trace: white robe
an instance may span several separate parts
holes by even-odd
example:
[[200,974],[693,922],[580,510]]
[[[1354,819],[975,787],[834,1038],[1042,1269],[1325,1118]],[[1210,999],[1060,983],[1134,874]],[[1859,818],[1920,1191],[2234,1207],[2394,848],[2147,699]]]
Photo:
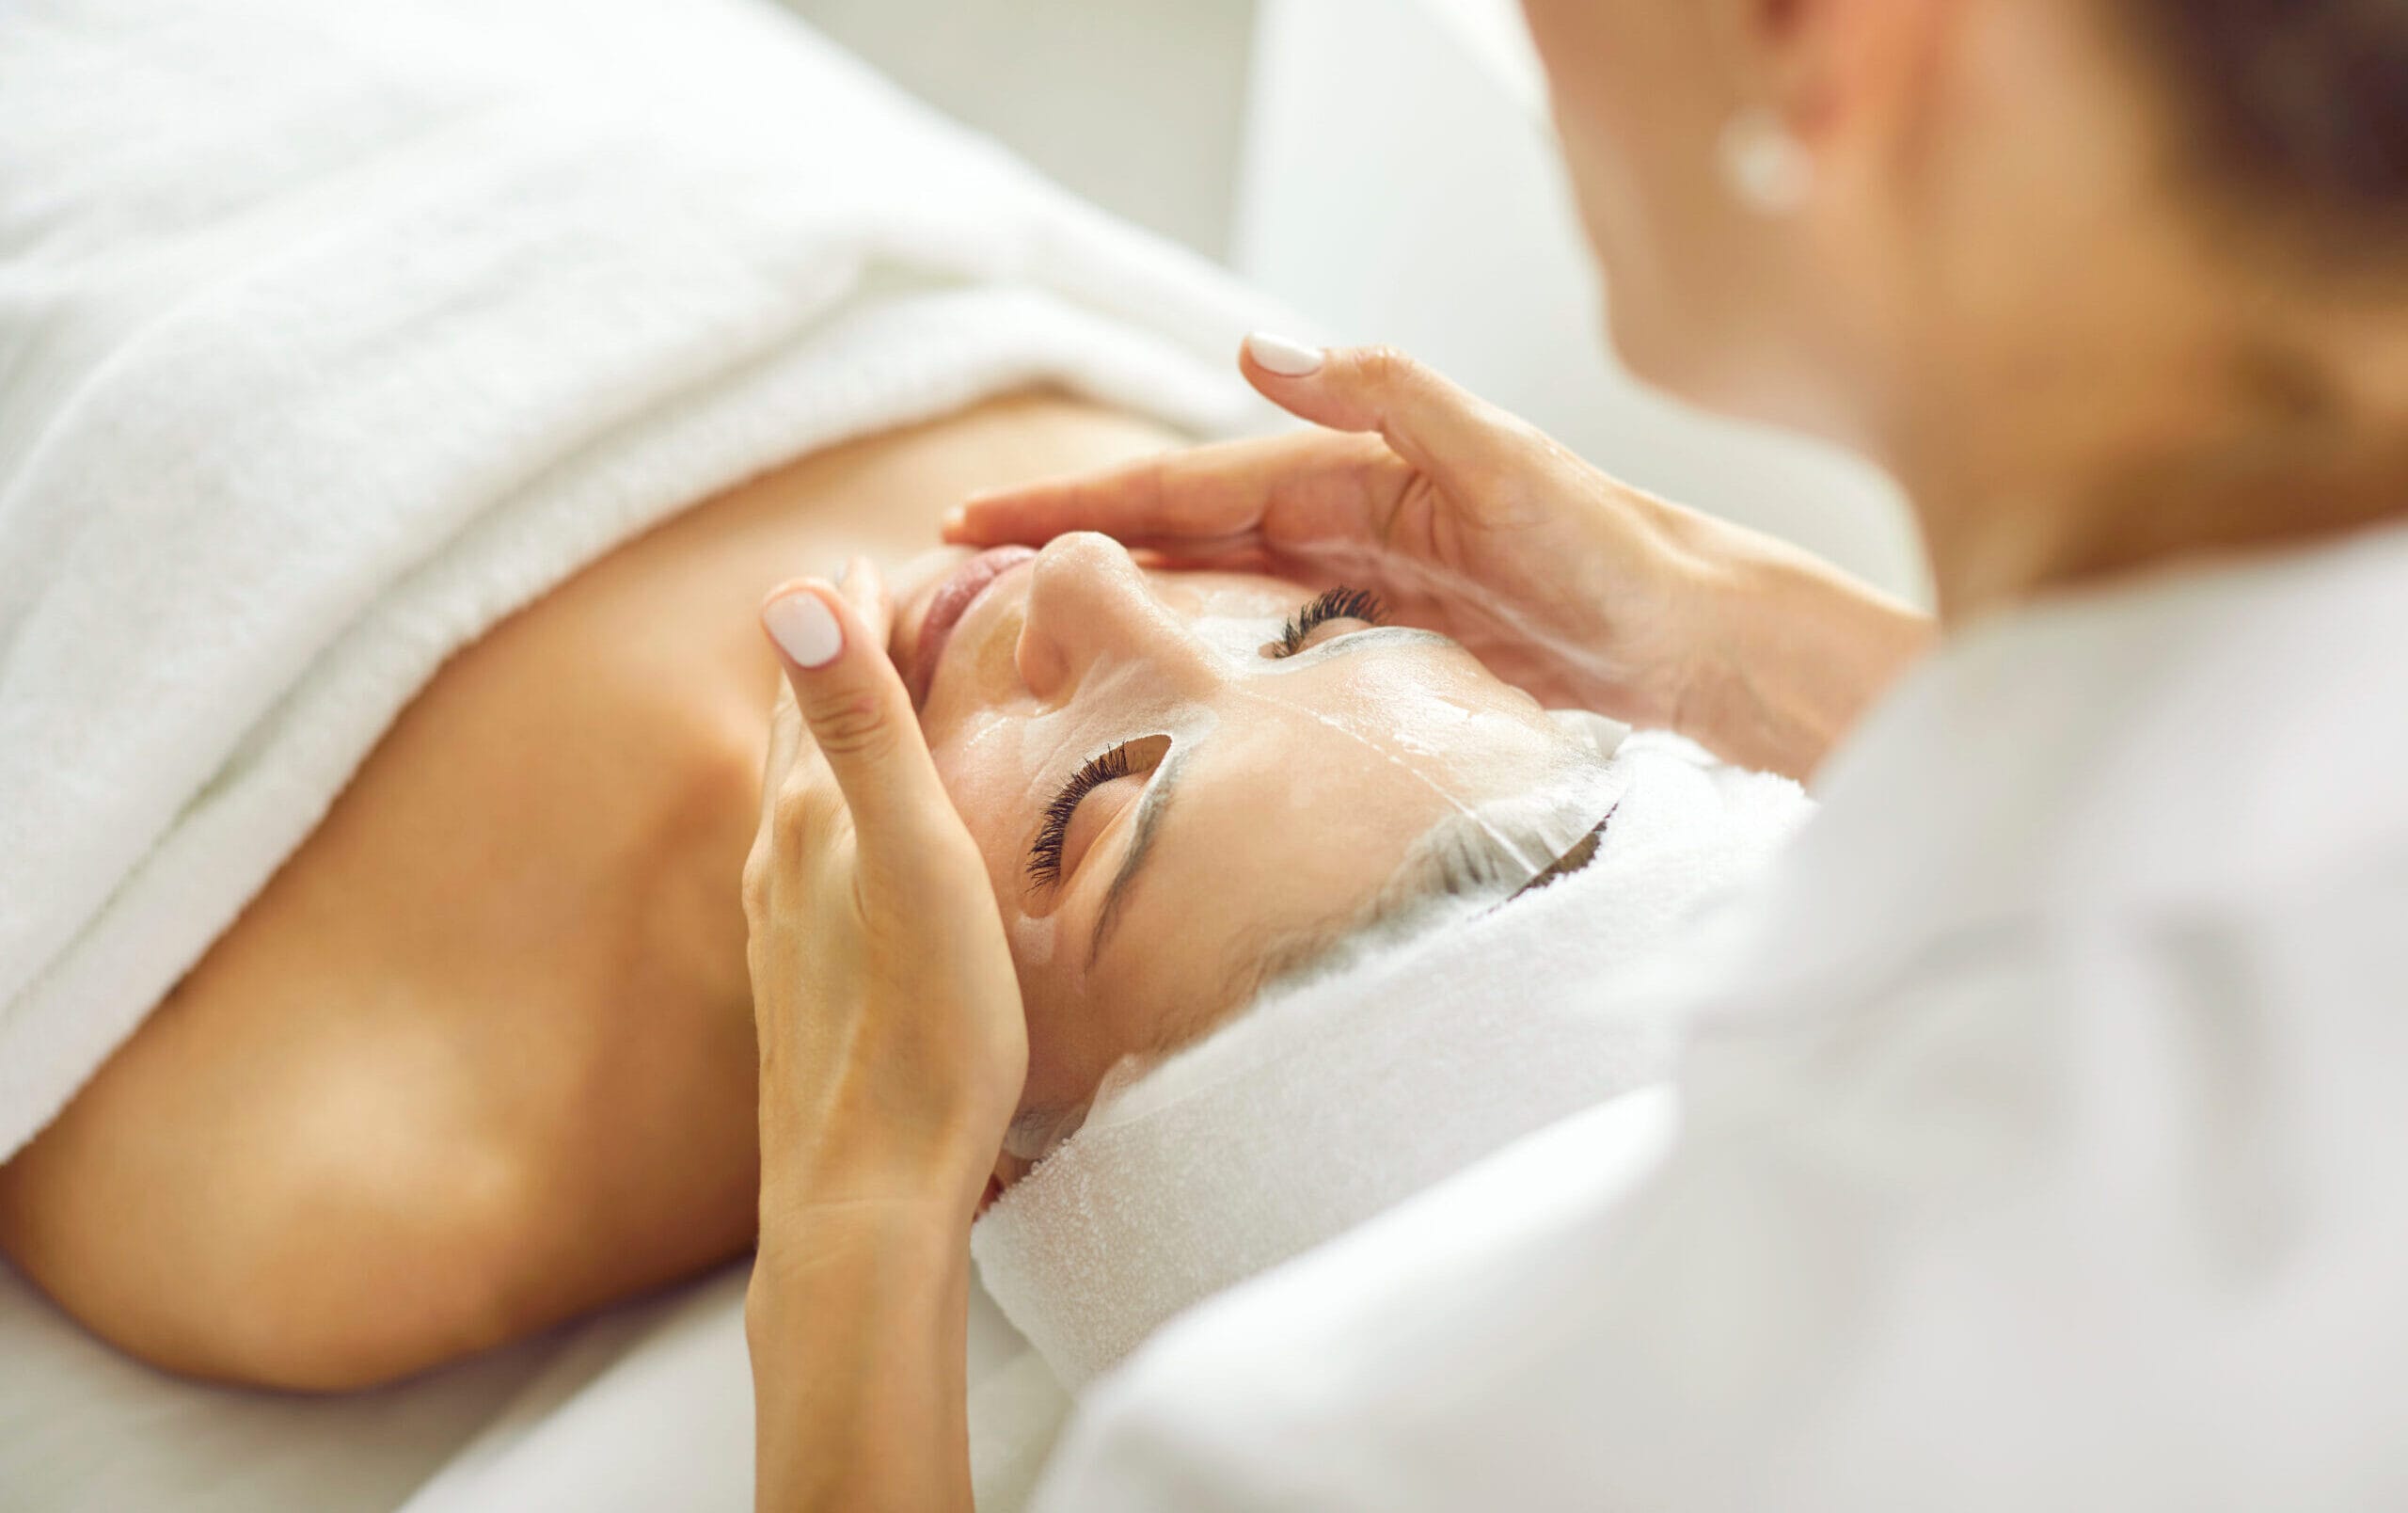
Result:
[[2408,1508],[2408,532],[2397,529],[2301,555],[2069,599],[1972,629],[1913,675],[1829,768],[1823,813],[1786,856],[1720,986],[1702,1006],[1669,1152],[1634,1180],[1620,1168],[1661,1130],[1609,1107],[1472,1171],[1339,1243],[1190,1314],[1090,1396],[1037,1500],[1055,1513],[1095,1509],[2320,1508]]

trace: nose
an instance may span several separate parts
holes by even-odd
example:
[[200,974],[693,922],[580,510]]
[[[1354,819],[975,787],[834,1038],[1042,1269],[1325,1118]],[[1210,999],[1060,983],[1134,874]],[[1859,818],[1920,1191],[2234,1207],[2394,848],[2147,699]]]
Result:
[[1058,702],[1101,670],[1117,667],[1141,667],[1151,680],[1190,691],[1213,677],[1211,651],[1153,594],[1145,577],[1121,546],[1100,534],[1081,533],[1058,537],[1044,548],[1031,566],[1032,579],[1016,654],[1023,684],[1042,701]]

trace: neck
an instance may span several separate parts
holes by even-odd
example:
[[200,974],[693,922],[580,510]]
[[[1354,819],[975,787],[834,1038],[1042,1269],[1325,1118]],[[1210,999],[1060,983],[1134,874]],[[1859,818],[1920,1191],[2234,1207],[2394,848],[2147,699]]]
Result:
[[[1924,385],[1925,401],[1899,429],[1892,459],[1918,503],[1944,621],[1955,623],[2040,598],[2195,562],[2290,550],[2408,517],[2408,394],[2337,380],[2333,366],[2275,358],[2272,348],[2194,342],[2083,355],[2067,348],[1999,382]],[[2395,346],[2382,366],[2396,380],[2406,347]]]

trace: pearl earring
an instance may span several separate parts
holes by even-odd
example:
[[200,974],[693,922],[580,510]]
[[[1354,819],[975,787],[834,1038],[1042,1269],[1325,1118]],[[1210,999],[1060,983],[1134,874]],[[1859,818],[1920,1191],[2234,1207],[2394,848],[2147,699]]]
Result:
[[1766,217],[1783,217],[1802,210],[1814,188],[1814,165],[1804,146],[1773,111],[1760,106],[1742,110],[1724,129],[1719,148],[1722,170],[1730,190],[1741,204]]

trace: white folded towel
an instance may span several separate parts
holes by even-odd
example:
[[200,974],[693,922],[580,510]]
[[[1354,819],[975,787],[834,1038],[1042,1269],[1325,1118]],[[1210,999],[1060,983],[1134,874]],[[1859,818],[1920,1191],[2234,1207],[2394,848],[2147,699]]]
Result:
[[1076,1387],[1117,1362],[1177,1312],[1321,1243],[1528,1133],[1664,1075],[1679,1027],[1671,1016],[1694,967],[1677,949],[1687,924],[1747,880],[1813,810],[1788,780],[1719,766],[1683,741],[1645,733],[1626,741],[1613,760],[1625,786],[1594,859],[1583,869],[1481,918],[1435,932],[1263,1003],[1100,1102],[1081,1130],[997,1202],[973,1230],[973,1250],[992,1297],[1066,1382]]
[[742,0],[419,0],[397,6],[300,0],[24,0],[0,8],[0,1159],[46,1123],[307,835],[386,726],[449,653],[622,540],[747,475],[828,444],[1045,379],[1209,434],[1255,422],[1229,355],[1259,306],[1196,260],[1115,224],[903,98],[772,6]]

